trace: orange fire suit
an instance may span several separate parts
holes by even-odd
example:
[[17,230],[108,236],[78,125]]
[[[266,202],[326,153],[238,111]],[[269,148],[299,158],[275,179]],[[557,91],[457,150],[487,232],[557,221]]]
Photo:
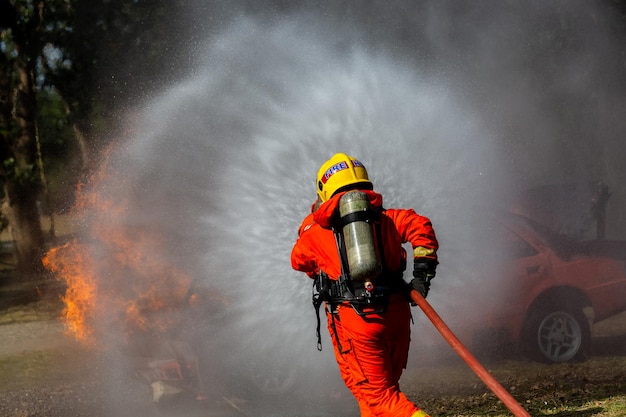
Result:
[[[400,391],[399,380],[407,363],[410,340],[411,313],[407,297],[401,290],[390,294],[386,311],[362,316],[357,314],[347,301],[340,303],[333,312],[328,305],[326,311],[328,327],[340,373],[346,385],[352,392],[358,402],[362,417],[418,417],[427,416]],[[406,252],[401,244],[408,242],[413,246],[415,254],[436,261],[437,240],[429,218],[418,215],[413,209],[382,209],[382,195],[371,191],[362,191],[367,194],[371,207],[381,210],[380,227],[384,271],[400,276],[406,266]],[[336,281],[341,274],[341,262],[331,225],[337,216],[339,200],[344,193],[339,193],[320,205],[318,209],[306,217],[300,226],[299,235],[291,254],[292,268],[307,273],[313,279],[321,271]]]

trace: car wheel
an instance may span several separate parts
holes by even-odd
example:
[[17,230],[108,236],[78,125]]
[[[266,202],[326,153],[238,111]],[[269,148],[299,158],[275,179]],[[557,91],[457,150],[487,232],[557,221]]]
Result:
[[543,362],[556,363],[585,360],[590,342],[590,328],[581,306],[577,308],[563,305],[537,307],[530,315],[524,338],[527,352],[531,358]]

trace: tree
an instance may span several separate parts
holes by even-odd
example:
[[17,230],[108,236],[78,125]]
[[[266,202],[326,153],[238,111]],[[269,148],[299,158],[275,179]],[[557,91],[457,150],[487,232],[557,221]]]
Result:
[[[120,0],[97,2],[89,0],[0,0],[0,168],[0,177],[3,189],[1,210],[14,236],[17,267],[24,272],[35,272],[42,269],[40,258],[45,251],[45,241],[40,222],[40,198],[46,183],[43,177],[41,146],[58,138],[45,137],[47,133],[57,134],[46,127],[55,123],[41,123],[45,140],[39,138],[38,110],[42,105],[53,106],[63,105],[66,119],[71,123],[82,161],[80,173],[67,173],[69,178],[87,177],[90,164],[115,133],[111,126],[117,126],[122,112],[161,86],[160,68],[171,62],[179,63],[174,68],[184,69],[177,59],[186,51],[179,43],[186,38],[181,30],[186,20],[176,18],[179,12],[192,10],[184,7],[188,0],[157,1],[139,0],[131,2]],[[41,114],[58,116],[58,111],[43,107]],[[144,57],[138,64],[135,57],[140,55]]]
[[41,25],[41,10],[43,2],[26,5],[14,5],[6,1],[2,1],[3,18],[2,23],[2,42],[5,50],[0,62],[1,69],[0,84],[2,100],[1,122],[3,127],[1,133],[0,156],[1,162],[0,171],[3,181],[4,196],[1,209],[9,224],[15,240],[15,252],[18,269],[24,272],[36,272],[42,270],[41,257],[44,251],[44,237],[41,228],[38,206],[39,191],[41,184],[37,160],[37,148],[36,105],[34,79],[35,75],[35,63],[39,52],[38,35]]

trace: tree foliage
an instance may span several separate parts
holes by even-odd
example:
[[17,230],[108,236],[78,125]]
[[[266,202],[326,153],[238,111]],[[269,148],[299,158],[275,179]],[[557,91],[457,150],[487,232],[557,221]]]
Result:
[[[117,125],[123,111],[133,106],[144,96],[158,87],[160,79],[156,70],[177,56],[179,36],[167,36],[168,32],[181,33],[176,16],[184,1],[112,0],[97,2],[86,0],[0,0],[0,160],[0,177],[4,189],[2,212],[13,234],[17,264],[24,272],[41,270],[40,258],[45,249],[45,238],[40,225],[41,203],[48,201],[42,193],[48,184],[43,169],[45,159],[48,171],[63,176],[64,180],[56,183],[72,183],[86,173],[100,150],[116,132],[111,127]],[[71,198],[70,193],[66,190],[56,194]],[[55,207],[66,206],[62,201],[56,201]],[[79,164],[67,163],[79,159]]]

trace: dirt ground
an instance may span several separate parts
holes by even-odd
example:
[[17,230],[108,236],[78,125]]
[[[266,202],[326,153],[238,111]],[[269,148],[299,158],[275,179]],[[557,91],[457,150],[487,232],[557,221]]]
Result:
[[[63,325],[58,319],[62,306],[59,296],[60,288],[54,281],[43,280],[17,285],[0,281],[0,417],[82,417],[166,416],[179,417],[212,416],[271,416],[275,417],[320,416],[357,416],[358,412],[353,401],[344,394],[333,397],[309,395],[305,402],[288,397],[249,399],[222,393],[201,403],[183,395],[162,404],[153,404],[149,385],[132,374],[113,369],[110,365],[115,359],[107,353],[85,348],[63,334]],[[543,365],[516,359],[478,358],[489,371],[519,402],[532,416],[613,417],[626,415],[626,313],[598,325],[594,331],[593,356],[586,362],[573,364]],[[403,391],[433,416],[501,416],[510,415],[502,404],[458,357],[451,352],[448,358],[434,363],[411,364],[403,377]],[[616,406],[611,402],[613,398],[622,398]]]

